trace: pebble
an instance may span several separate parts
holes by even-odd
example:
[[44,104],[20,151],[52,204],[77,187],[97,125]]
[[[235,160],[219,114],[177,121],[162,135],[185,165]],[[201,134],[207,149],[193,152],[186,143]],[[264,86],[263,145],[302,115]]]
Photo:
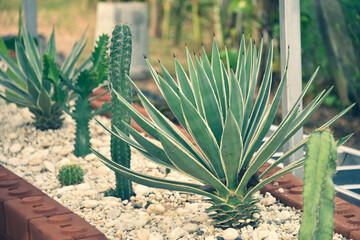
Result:
[[168,235],[168,239],[171,240],[176,240],[180,238],[189,234],[188,232],[183,229],[179,227],[176,227],[175,229],[171,231]]
[[46,169],[51,172],[55,172],[55,166],[52,162],[48,161],[43,161],[43,164]]
[[238,236],[239,238],[239,233],[236,229],[232,228],[227,228],[229,229],[224,230],[222,234],[223,239],[226,240],[235,240]]
[[[246,240],[254,239],[271,240],[286,239],[291,240],[296,239],[301,220],[301,212],[280,204],[270,193],[264,196],[259,193],[253,195],[260,199],[258,206],[260,212],[255,216],[260,218],[258,227],[254,229],[251,225],[238,230],[216,228],[211,224],[211,220],[204,210],[212,205],[206,202],[206,198],[198,195],[174,192],[167,190],[151,188],[137,184],[133,184],[133,188],[136,195],[130,201],[104,195],[105,191],[115,187],[115,177],[112,171],[102,164],[95,155],[90,154],[83,158],[73,156],[74,144],[75,122],[65,114],[64,127],[58,130],[40,131],[28,123],[32,121],[32,117],[27,109],[19,109],[13,104],[6,105],[0,98],[0,118],[2,122],[0,126],[0,161],[5,164],[8,168],[34,185],[103,232],[109,240],[119,240],[119,236],[128,240],[152,240],[179,239],[183,240],[194,239],[219,240],[223,239]],[[57,169],[67,163],[79,163],[84,170],[84,182],[78,185],[61,187],[56,177]],[[161,178],[165,177],[166,169],[148,161],[144,156],[132,150],[131,168],[135,171]],[[110,158],[109,143],[110,136],[96,121],[91,120],[89,125],[92,138],[93,147],[105,156]],[[196,182],[172,170],[165,178],[179,181]],[[98,120],[107,126],[110,126],[110,119],[98,116]],[[340,240],[342,236],[335,233],[333,239]],[[148,140],[160,147],[161,144],[152,139]]]
[[87,200],[87,201],[85,200],[83,204],[84,204],[84,207],[89,208],[93,208],[97,206],[98,205],[98,201],[94,200]]
[[11,145],[9,149],[11,153],[18,153],[22,148],[22,146],[18,143],[14,143],[16,144]]

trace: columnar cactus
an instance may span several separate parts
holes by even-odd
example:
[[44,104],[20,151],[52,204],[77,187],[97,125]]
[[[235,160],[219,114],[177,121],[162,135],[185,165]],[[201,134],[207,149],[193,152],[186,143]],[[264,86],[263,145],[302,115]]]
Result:
[[329,129],[324,129],[314,131],[311,135],[307,146],[308,150],[304,168],[304,186],[303,190],[304,210],[301,227],[299,233],[299,240],[320,239],[325,240],[332,239],[333,231],[333,221],[335,188],[332,180],[336,170],[337,150],[337,145]]
[[[112,98],[112,130],[116,132],[116,128],[121,131],[129,135],[128,129],[124,126],[123,122],[130,124],[130,116],[128,112],[121,104],[114,92],[115,91],[121,95],[127,102],[131,103],[131,89],[129,84],[126,80],[126,75],[129,75],[132,49],[132,40],[130,28],[126,25],[118,23],[112,33],[110,52],[110,82],[114,91],[111,92]],[[111,156],[113,161],[122,165],[123,166],[130,168],[130,149],[129,145],[118,138],[114,136],[111,136]],[[116,172],[116,193],[118,198],[125,199],[129,199],[132,192],[132,187],[131,182]]]

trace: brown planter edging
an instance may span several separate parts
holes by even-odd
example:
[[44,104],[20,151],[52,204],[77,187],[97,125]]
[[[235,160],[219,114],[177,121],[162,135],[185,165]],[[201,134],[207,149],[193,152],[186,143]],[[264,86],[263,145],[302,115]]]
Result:
[[[360,240],[360,208],[342,199],[335,197],[334,229],[334,231],[349,239]],[[269,192],[281,202],[288,206],[297,208],[301,210],[303,205],[302,192],[303,181],[295,176],[289,173],[269,184],[261,190],[261,193]],[[111,98],[110,93],[108,93],[91,102],[91,105],[93,109],[102,107],[102,104],[106,101],[111,102]],[[150,119],[145,109],[137,105],[132,106],[147,118]],[[137,130],[146,133],[131,119],[131,126]],[[190,138],[185,129],[181,126],[177,126],[182,133],[190,139]],[[99,89],[91,95],[94,96],[104,92],[104,89]],[[271,164],[267,163],[258,171],[261,173]],[[265,176],[269,176],[281,168],[276,167]],[[106,114],[107,117],[111,117],[111,114]]]
[[81,218],[60,204],[26,181],[4,167],[0,165],[0,239],[19,240],[57,240],[61,239],[68,240],[86,239],[99,240],[106,240],[105,235]]

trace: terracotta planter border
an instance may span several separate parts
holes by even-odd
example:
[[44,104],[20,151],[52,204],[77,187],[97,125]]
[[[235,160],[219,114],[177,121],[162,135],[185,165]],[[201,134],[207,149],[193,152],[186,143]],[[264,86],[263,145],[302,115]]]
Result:
[[[349,239],[360,240],[360,208],[340,198],[335,197],[334,229],[334,231]],[[302,191],[303,181],[292,174],[286,174],[284,176],[269,184],[261,190],[261,193],[269,192],[281,202],[288,206],[298,209],[302,209],[303,204]],[[101,108],[104,101],[111,102],[111,95],[108,93],[95,100],[91,104],[93,108]],[[150,119],[144,108],[134,104],[133,107],[146,117]],[[131,126],[137,130],[145,133],[132,119]],[[190,139],[185,129],[181,126],[177,126],[181,132],[185,134]],[[281,168],[276,167],[265,176],[269,176]],[[259,171],[259,173],[263,172],[270,164],[266,163]],[[93,95],[102,94],[105,90],[103,89],[99,89]],[[111,114],[104,114],[108,117],[111,117]]]
[[77,239],[98,240],[106,240],[105,235],[81,218],[60,204],[26,181],[4,167],[0,165],[0,239],[8,240],[56,240],[60,239],[73,240]]

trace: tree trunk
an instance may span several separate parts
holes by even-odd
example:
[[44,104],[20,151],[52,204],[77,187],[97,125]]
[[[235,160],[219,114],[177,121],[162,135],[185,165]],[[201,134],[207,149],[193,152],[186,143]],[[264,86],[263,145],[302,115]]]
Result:
[[163,3],[163,15],[162,32],[162,39],[169,39],[170,31],[170,20],[172,0],[164,0]]
[[149,35],[152,37],[161,37],[161,30],[160,26],[162,15],[162,6],[159,0],[149,0],[150,6],[150,20]]
[[194,41],[197,46],[200,45],[200,44],[202,40],[201,29],[199,11],[199,0],[192,0],[192,17],[193,29]]
[[[352,93],[355,94],[356,99],[359,99],[354,88],[355,81],[353,80],[356,72],[356,58],[351,40],[348,34],[343,14],[338,0],[313,0],[316,15],[318,19],[320,31],[323,39],[330,65],[330,69],[334,78],[339,98],[343,104],[347,105],[350,104],[349,97],[349,89],[352,89]],[[350,84],[351,88],[347,88]]]

